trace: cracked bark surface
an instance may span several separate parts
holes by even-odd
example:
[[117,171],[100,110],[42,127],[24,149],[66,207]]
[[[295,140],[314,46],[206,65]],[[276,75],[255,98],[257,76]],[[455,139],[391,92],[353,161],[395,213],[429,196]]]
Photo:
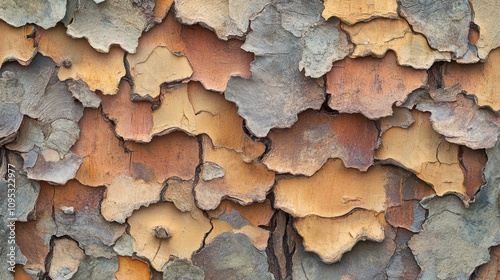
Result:
[[[499,215],[498,199],[499,195],[499,175],[498,166],[500,146],[500,140],[493,148],[486,150],[488,161],[483,172],[486,182],[477,195],[473,204],[469,208],[465,208],[459,199],[453,196],[448,196],[440,198],[434,197],[427,199],[423,205],[429,212],[429,217],[423,225],[423,231],[411,239],[410,246],[422,270],[419,277],[424,278],[430,277],[440,279],[450,278],[459,279],[468,279],[473,272],[475,267],[487,262],[489,258],[488,248],[500,244],[500,237],[498,233],[499,221],[495,217]],[[455,248],[456,251],[451,254],[450,247]],[[461,264],[453,269],[448,269],[457,264]],[[439,235],[445,232],[451,235]],[[473,243],[469,240],[479,240]],[[471,228],[471,224],[477,225]]]
[[[398,66],[396,61],[396,57],[391,51],[381,59],[370,57],[353,59],[349,58],[336,62],[331,71],[326,74],[327,86],[327,91],[331,96],[328,102],[329,107],[342,113],[360,113],[371,119],[377,119],[383,117],[392,115],[392,104],[401,105],[413,90],[423,87],[426,82],[426,75],[425,71],[417,70],[411,68]],[[351,79],[352,75],[357,75],[357,79]]]
[[[469,1],[464,0],[458,1],[428,1],[406,0],[398,0],[400,14],[407,20],[415,31],[421,33],[428,39],[429,45],[433,48],[444,52],[448,51],[453,53],[455,57],[460,58],[465,54],[468,49],[468,41],[469,25],[472,19],[472,13]],[[433,24],[427,24],[429,20],[434,20]]]
[[[177,176],[183,179],[192,179],[198,160],[198,145],[195,139],[180,132],[174,133],[153,139],[148,145],[132,142],[123,142],[114,135],[112,127],[96,109],[86,109],[86,113],[80,122],[81,134],[80,138],[73,147],[73,151],[83,158],[83,163],[76,175],[76,179],[87,186],[98,186],[110,184],[117,175],[124,174],[136,179],[141,179],[147,182],[154,182],[161,183],[169,177]],[[105,146],[95,145],[102,141],[110,144]],[[100,169],[93,168],[97,165],[103,167]],[[163,156],[157,157],[158,153]]]
[[393,162],[404,167],[413,172],[422,180],[432,185],[437,194],[441,196],[451,193],[455,193],[466,202],[469,198],[464,185],[464,173],[461,168],[459,161],[459,146],[448,142],[440,135],[433,130],[429,118],[429,113],[412,112],[415,122],[407,129],[396,127],[387,130],[382,136],[382,144],[376,152],[375,157],[380,160]]
[[500,46],[500,28],[494,21],[495,16],[494,11],[500,9],[500,3],[496,1],[486,0],[474,0],[470,2],[474,13],[473,21],[480,27],[481,31],[479,38],[476,44],[478,48],[478,54],[479,58],[484,60],[487,58],[490,51]]
[[[128,221],[130,225],[130,233],[135,240],[134,245],[134,250],[138,256],[142,256],[150,261],[153,268],[160,271],[169,260],[170,255],[190,259],[192,254],[202,246],[205,234],[209,232],[211,228],[209,219],[205,218],[200,210],[196,210],[192,212],[180,212],[172,203],[165,202],[152,205],[146,208],[142,208],[134,212]],[[168,239],[160,239],[151,233],[157,225],[167,227],[170,231],[172,236]]]
[[211,279],[230,278],[234,277],[240,279],[273,279],[272,275],[268,270],[267,258],[265,253],[254,248],[249,238],[242,234],[235,234],[227,232],[220,235],[210,244],[206,246],[200,251],[193,255],[193,263],[203,269],[205,273],[205,279]]
[[340,158],[346,167],[355,168],[365,172],[373,163],[374,150],[378,145],[378,131],[374,122],[369,120],[358,114],[347,114],[333,115],[326,113],[309,110],[299,114],[299,119],[290,129],[274,129],[267,135],[272,142],[272,148],[263,159],[263,163],[270,169],[280,173],[290,173],[296,175],[312,176],[330,158]]
[[362,57],[371,55],[378,57],[382,57],[390,50],[394,51],[399,65],[406,66],[410,66],[416,69],[428,69],[437,61],[451,61],[451,54],[447,52],[441,52],[433,49],[428,45],[427,40],[423,35],[413,33],[407,21],[401,18],[389,19],[383,19],[381,18],[372,20],[368,22],[362,22],[351,26],[342,24],[342,29],[348,33],[352,41],[356,46],[350,57]]
[[[0,4],[0,203],[0,280],[63,279],[339,279],[495,279],[499,274],[499,153],[499,32],[496,14],[499,4],[492,0],[417,1],[413,0],[251,0],[85,0],[5,1]],[[14,216],[16,240],[12,241]]]
[[341,1],[329,0],[324,1],[324,8],[322,15],[326,20],[334,16],[339,18],[344,22],[351,25],[361,21],[368,21],[374,18],[380,17],[387,18],[398,18],[397,8],[398,6],[395,0],[375,0],[377,1],[364,0],[360,1],[354,0]]
[[383,215],[378,217],[376,213],[364,210],[357,210],[345,216],[337,218],[323,218],[316,216],[310,216],[295,219],[294,226],[297,230],[298,234],[302,236],[304,248],[307,251],[314,252],[318,254],[323,262],[328,263],[338,262],[344,253],[350,251],[354,245],[360,241],[369,240],[380,242],[384,240]]
[[251,64],[252,77],[248,80],[238,77],[231,78],[225,93],[225,98],[237,104],[238,108],[238,114],[246,120],[246,125],[253,134],[259,137],[266,136],[270,129],[289,127],[297,120],[297,114],[309,108],[318,109],[323,102],[325,97],[319,84],[315,81],[302,76],[296,67],[301,59],[299,41],[295,36],[282,28],[280,15],[274,6],[267,6],[252,22],[252,31],[248,35],[246,41],[242,48],[247,51],[252,52],[257,56]]
[[214,147],[211,140],[208,136],[202,136],[203,162],[213,162],[220,166],[224,171],[224,176],[205,181],[202,177],[194,188],[195,197],[197,204],[201,209],[208,210],[214,209],[220,204],[221,200],[225,198],[233,200],[243,205],[246,205],[256,201],[264,201],[267,193],[273,186],[275,176],[274,172],[268,171],[262,163],[256,162],[245,162],[240,154],[229,149]]
[[121,77],[125,76],[125,67],[123,64],[124,51],[116,47],[112,47],[108,53],[100,53],[95,50],[83,39],[73,39],[65,34],[65,29],[61,26],[44,30],[38,30],[37,38],[38,42],[38,50],[41,54],[51,57],[58,66],[63,66],[59,69],[58,76],[61,81],[71,78],[75,80],[81,79],[88,84],[90,91],[100,90],[105,94],[116,94]]
[[86,38],[91,46],[98,51],[105,53],[109,52],[112,45],[118,45],[127,52],[135,53],[139,38],[144,29],[148,27],[149,20],[153,16],[151,11],[142,8],[132,1],[114,0],[108,0],[99,5],[95,2],[91,0],[80,0],[72,22],[67,27],[67,34],[74,38]]
[[4,39],[0,44],[0,68],[4,62],[14,60],[23,65],[28,65],[36,54],[35,49],[35,43],[33,39],[28,37],[35,31],[35,27],[31,25],[22,26],[22,27],[15,28],[0,20],[0,33],[4,35]]
[[213,2],[197,1],[175,0],[175,8],[176,16],[182,24],[192,25],[198,23],[214,31],[220,39],[227,40],[230,38],[241,37],[248,31],[249,25],[249,21],[253,15],[259,13],[270,0],[261,0],[248,2],[240,0],[225,0]]
[[37,0],[33,1],[29,0],[18,1],[14,0],[3,1],[0,7],[0,19],[15,27],[19,27],[29,23],[33,23],[44,28],[50,28],[55,26],[65,16],[66,6],[66,0],[52,0],[48,1]]
[[[500,49],[496,49],[491,51],[487,61],[483,63],[464,65],[459,65],[453,62],[445,65],[442,69],[443,77],[445,85],[448,87],[454,86],[456,84],[460,84],[462,89],[469,94],[477,96],[477,102],[479,106],[488,106],[496,112],[500,110],[500,99],[498,96],[497,91],[500,82],[499,75],[500,75],[496,68],[500,59]],[[485,79],[482,77],[490,77],[492,78]]]

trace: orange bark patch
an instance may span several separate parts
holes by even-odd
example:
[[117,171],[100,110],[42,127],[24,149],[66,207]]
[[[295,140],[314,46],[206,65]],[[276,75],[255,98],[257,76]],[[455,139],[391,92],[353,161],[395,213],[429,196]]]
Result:
[[427,75],[426,71],[414,69],[397,65],[396,58],[393,52],[389,52],[381,59],[372,57],[358,58],[354,59],[348,58],[335,63],[331,71],[326,74],[327,80],[327,93],[332,94],[328,104],[332,109],[347,113],[361,113],[371,119],[375,119],[392,115],[392,104],[401,105],[406,99],[408,94],[414,90],[421,87],[426,83]]
[[122,80],[120,83],[118,94],[114,96],[100,96],[101,100],[102,108],[107,117],[115,122],[116,127],[115,132],[125,140],[129,140],[141,142],[149,142],[151,139],[151,133],[153,126],[151,107],[150,102],[135,102],[131,101],[132,88],[127,80]]
[[253,59],[253,54],[246,52],[240,48],[243,43],[242,41],[234,39],[223,41],[217,38],[216,34],[198,25],[191,27],[183,27],[182,32],[182,38],[186,44],[185,54],[193,68],[193,74],[190,80],[200,81],[206,89],[213,90],[221,92],[225,91],[228,81],[231,76],[240,76],[247,79],[251,77],[250,67],[250,63]]
[[322,112],[309,110],[299,115],[299,120],[290,129],[273,129],[268,136],[272,141],[272,147],[263,162],[269,168],[281,173],[301,174],[311,176],[330,158],[341,158],[346,167],[353,167],[365,171],[373,164],[374,149],[378,146],[378,131],[374,122],[369,120],[358,114],[348,114],[332,115]]
[[115,274],[117,280],[150,280],[150,272],[149,268],[147,264],[141,261],[133,259],[129,257],[118,256],[118,261],[119,267]]

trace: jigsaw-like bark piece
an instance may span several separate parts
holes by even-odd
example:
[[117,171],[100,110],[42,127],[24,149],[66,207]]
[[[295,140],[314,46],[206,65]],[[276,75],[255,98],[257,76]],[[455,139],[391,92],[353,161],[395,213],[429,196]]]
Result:
[[299,120],[290,129],[276,129],[271,131],[268,136],[272,142],[272,147],[262,162],[270,169],[280,173],[287,173],[311,176],[330,158],[340,158],[346,167],[351,167],[366,171],[373,163],[374,150],[378,145],[378,131],[374,122],[368,120],[361,115],[355,114],[349,114],[331,115],[327,113],[309,110],[299,115]]
[[150,280],[150,274],[149,265],[139,260],[133,259],[130,257],[126,257],[118,256],[118,263],[119,267],[115,274],[117,280],[126,280],[130,279],[139,280]]
[[300,40],[281,27],[281,17],[274,6],[267,6],[252,22],[252,30],[247,37],[246,41],[242,48],[255,54],[257,56],[251,65],[252,77],[248,79],[234,77],[230,79],[225,95],[226,99],[237,104],[239,115],[243,117],[249,130],[258,137],[266,136],[271,128],[279,128],[290,127],[297,119],[297,114],[309,108],[319,109],[325,98],[321,86],[314,80],[304,77],[296,67],[301,59]]
[[302,237],[305,250],[317,253],[321,258],[323,262],[332,263],[339,261],[344,253],[350,251],[358,241],[371,240],[379,242],[384,241],[383,215],[364,210],[357,210],[349,215],[333,219],[331,218],[323,218],[316,216],[310,216],[295,219],[294,226]]
[[[392,104],[400,105],[405,101],[409,93],[418,88],[423,87],[427,79],[427,75],[426,71],[403,67],[397,65],[395,56],[392,52],[388,52],[383,59],[371,57],[353,59],[347,58],[341,61],[334,63],[333,69],[326,75],[327,79],[327,93],[332,94],[328,104],[332,109],[347,113],[361,113],[371,119],[375,119],[387,116],[392,115]],[[352,79],[353,75],[358,78]]]
[[99,5],[91,0],[80,0],[79,6],[74,15],[74,19],[67,27],[67,34],[75,38],[86,38],[91,46],[99,52],[109,52],[112,45],[120,45],[126,52],[135,53],[138,44],[138,40],[144,30],[147,26],[152,14],[147,14],[147,11],[131,1],[123,0],[108,0]]
[[87,84],[84,81],[80,80],[67,79],[65,82],[68,89],[72,94],[74,98],[78,99],[84,107],[98,108],[101,102],[101,100],[94,92],[89,89]]
[[271,0],[258,0],[254,1],[236,0],[225,0],[210,2],[199,0],[175,0],[175,8],[176,16],[183,24],[192,25],[198,23],[209,28],[214,31],[220,39],[227,40],[236,37],[243,37],[248,30],[251,17],[261,11]]
[[478,25],[480,29],[479,39],[476,44],[478,51],[478,55],[480,59],[486,60],[488,55],[490,51],[500,46],[500,26],[496,20],[497,18],[496,11],[500,10],[500,2],[493,0],[471,0],[471,4],[474,12],[474,17],[473,19],[474,23]]
[[483,173],[487,183],[481,189],[475,198],[475,202],[466,209],[460,200],[454,196],[438,197],[431,198],[422,203],[425,208],[429,210],[429,216],[423,226],[423,231],[413,237],[409,244],[422,270],[419,276],[422,279],[468,279],[476,267],[488,261],[490,256],[487,248],[500,244],[500,234],[498,230],[500,226],[498,200],[500,192],[500,140],[493,149],[486,150],[488,160]]
[[72,279],[79,280],[91,279],[94,280],[104,280],[115,279],[115,274],[118,269],[118,260],[116,257],[110,258],[95,258],[91,256],[86,255],[79,266],[78,271],[74,274]]
[[[66,185],[54,188],[55,191],[53,204],[55,209],[53,214],[57,227],[57,236],[69,236],[80,243],[78,244],[85,250],[86,254],[95,257],[103,257],[110,258],[115,255],[114,251],[109,246],[113,245],[118,238],[122,235],[125,230],[125,226],[114,223],[107,222],[101,215],[99,206],[103,198],[104,188],[90,188],[82,185],[75,180],[71,180]],[[73,207],[74,214],[65,213],[62,207]]]
[[193,192],[193,183],[189,181],[186,181],[175,178],[169,178],[166,183],[167,188],[162,199],[166,201],[173,202],[177,209],[183,212],[187,212],[191,211],[196,208]]
[[[197,204],[201,209],[208,210],[215,209],[220,203],[222,199],[227,198],[232,199],[243,205],[249,204],[255,201],[264,201],[267,193],[271,188],[274,182],[274,173],[267,170],[263,164],[258,162],[253,162],[247,163],[243,161],[241,155],[229,149],[214,147],[211,140],[208,136],[202,136],[203,156],[203,162],[213,162],[220,166],[225,172],[225,176],[206,181],[201,177],[194,189]],[[201,173],[204,172],[202,167]]]
[[47,29],[55,26],[58,22],[64,18],[66,10],[66,0],[20,0],[5,0],[0,5],[0,18],[12,26],[19,27],[29,23],[33,23]]
[[117,95],[111,96],[101,96],[102,100],[102,109],[109,119],[113,120],[116,134],[126,140],[141,142],[150,142],[152,138],[153,120],[151,108],[151,104],[148,102],[133,102],[131,99],[132,89],[130,83],[122,78]]
[[[182,179],[193,179],[198,160],[198,145],[195,139],[179,132],[156,138],[146,145],[132,142],[125,142],[125,148],[115,136],[111,127],[96,109],[86,109],[86,112],[80,122],[81,136],[73,148],[74,152],[83,158],[83,162],[76,176],[81,183],[90,186],[100,186],[110,184],[117,175],[124,174],[135,179],[141,179],[149,183],[153,182],[162,183],[169,177],[177,176]],[[99,145],[99,143],[107,143],[107,145]]]
[[462,89],[468,93],[476,96],[478,101],[478,106],[488,106],[496,111],[500,111],[500,96],[497,91],[500,87],[500,71],[498,71],[498,65],[500,62],[500,48],[491,51],[485,63],[480,63],[468,65],[461,65],[453,62],[445,65],[442,69],[444,82],[447,88],[456,84],[460,84]]
[[294,36],[298,37],[302,37],[303,33],[307,28],[315,23],[322,22],[321,16],[321,12],[323,9],[323,5],[322,1],[318,0],[293,0],[291,1],[274,1],[273,5],[274,4],[277,10],[281,15],[281,24],[285,30],[291,32]]
[[315,78],[319,78],[331,70],[333,62],[344,59],[352,50],[353,48],[352,44],[348,41],[346,33],[340,29],[338,20],[314,25],[308,28],[303,37],[303,46],[302,59],[299,63],[299,71],[305,69],[305,75]]
[[351,26],[347,25],[342,25],[342,29],[349,33],[351,41],[356,45],[350,57],[362,57],[372,55],[379,57],[383,57],[388,50],[393,50],[396,54],[399,65],[410,66],[416,69],[427,69],[431,67],[435,61],[451,61],[451,54],[448,52],[440,52],[430,48],[425,37],[420,34],[413,33],[407,21],[401,18],[397,18],[397,20],[383,19],[376,19]]
[[[209,220],[200,212],[191,213],[187,212],[181,212],[171,203],[159,203],[146,208],[142,208],[134,212],[128,220],[130,227],[130,234],[135,238],[134,249],[138,256],[147,258],[151,263],[154,269],[160,271],[168,261],[171,255],[173,256],[190,259],[193,252],[201,247],[205,235],[211,228]],[[154,235],[154,229],[159,226],[168,229],[171,236],[167,239],[160,239]]]
[[81,261],[84,258],[85,254],[82,249],[79,248],[77,243],[70,239],[64,238],[62,239],[55,239],[54,244],[51,262],[50,261],[49,276],[54,280],[65,280],[70,279],[77,271]]
[[176,130],[182,130],[192,134],[196,128],[195,114],[194,112],[188,96],[188,85],[183,85],[172,90],[162,90],[162,102],[159,108],[153,112],[153,128],[152,133],[155,135],[164,135]]
[[[35,27],[31,25],[28,25],[17,28],[15,28],[0,20],[0,34],[2,34],[3,39],[0,43],[0,67],[5,61],[15,60],[23,65],[28,65],[36,54],[35,49],[35,43],[33,38],[28,38],[34,31]],[[0,7],[0,11],[2,10]]]
[[369,168],[367,172],[361,172],[358,170],[345,168],[341,160],[337,159],[330,159],[320,170],[310,177],[301,176],[279,179],[274,190],[275,196],[275,207],[283,210],[291,214],[296,217],[304,217],[308,215],[315,215],[326,218],[331,217],[339,217],[348,213],[355,208],[360,208],[380,212],[385,210],[386,192],[385,186],[392,184],[387,168],[380,165],[375,165]]
[[243,42],[235,39],[224,41],[218,39],[214,33],[198,25],[191,27],[183,27],[182,32],[182,38],[186,45],[184,53],[193,69],[193,74],[189,80],[200,81],[206,89],[213,90],[221,92],[225,91],[228,82],[231,76],[238,76],[247,79],[251,78],[250,64],[254,58],[252,54],[244,51],[240,48]]
[[422,111],[431,112],[430,119],[432,123],[432,127],[439,133],[444,136],[447,141],[469,147],[473,149],[491,148],[495,145],[497,138],[500,133],[500,117],[486,109],[480,109],[473,97],[461,93],[457,95],[454,102],[434,102],[428,99],[417,104],[416,109]]
[[163,270],[163,280],[169,280],[173,279],[184,280],[204,280],[205,276],[203,270],[197,266],[193,264],[190,260],[181,258],[176,258],[168,262],[165,266]]
[[385,117],[380,119],[379,121],[380,129],[380,133],[382,134],[387,130],[393,127],[398,127],[407,128],[412,124],[415,122],[410,110],[406,108],[398,107],[393,106],[393,112],[392,116]]
[[449,0],[441,1],[400,0],[399,0],[397,0],[399,5],[399,12],[412,26],[413,30],[423,34],[427,39],[431,47],[440,51],[447,52],[453,52],[457,58],[461,58],[465,54],[468,49],[468,35],[470,22],[472,21],[471,8],[468,0],[461,0],[453,1]]
[[403,166],[414,173],[422,180],[432,185],[438,195],[442,196],[448,193],[454,193],[458,195],[465,201],[468,199],[464,182],[464,175],[459,162],[459,146],[448,142],[440,135],[433,130],[429,118],[429,114],[413,111],[413,115],[415,122],[407,129],[395,127],[388,130],[382,135],[382,145],[376,152],[376,158],[383,160],[393,161]]
[[64,26],[58,26],[47,30],[38,30],[38,51],[44,55],[52,57],[58,66],[62,66],[59,70],[58,75],[59,79],[63,81],[69,78],[76,80],[80,79],[87,83],[90,90],[94,91],[99,90],[106,94],[116,94],[118,87],[119,80],[125,75],[125,68],[123,63],[124,51],[117,47],[112,47],[108,54],[99,53],[92,48],[85,39],[73,39],[66,35]]
[[347,0],[343,1],[327,0],[324,3],[325,10],[324,8],[322,15],[326,20],[334,16],[351,25],[361,21],[368,21],[374,18],[380,17],[387,18],[396,18],[398,17],[396,0]]
[[202,268],[205,274],[205,279],[209,280],[222,279],[275,279],[268,270],[267,257],[265,253],[257,250],[252,244],[251,240],[246,236],[242,234],[235,234],[227,232],[220,235],[213,241],[198,252],[193,255],[193,263]]
[[152,50],[146,59],[138,61],[135,65],[130,64],[130,69],[134,84],[134,93],[145,99],[153,99],[159,96],[161,83],[169,83],[178,82],[190,77],[193,72],[192,68],[186,57],[174,55],[167,47],[159,46]]
[[315,254],[304,251],[302,244],[298,241],[293,256],[292,275],[293,279],[303,280],[312,279],[340,279],[344,280],[359,279],[385,279],[385,270],[390,262],[391,257],[395,251],[396,247],[394,230],[384,222],[385,239],[381,242],[360,242],[349,252],[344,255],[341,261],[333,264],[326,264]]
[[157,183],[146,184],[143,180],[135,180],[124,175],[121,175],[114,178],[114,179],[110,185],[106,187],[106,191],[101,206],[101,213],[104,218],[109,221],[115,221],[119,223],[124,223],[126,219],[131,215],[133,211],[143,206],[147,207],[147,206],[160,200],[160,193],[164,185]]

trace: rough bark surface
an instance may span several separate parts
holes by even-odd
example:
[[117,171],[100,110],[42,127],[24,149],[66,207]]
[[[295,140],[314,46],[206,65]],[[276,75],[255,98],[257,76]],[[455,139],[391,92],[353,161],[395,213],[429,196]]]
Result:
[[500,279],[500,115],[500,37],[498,0],[83,0],[5,0],[0,3],[0,231],[0,280],[76,280],[312,279]]

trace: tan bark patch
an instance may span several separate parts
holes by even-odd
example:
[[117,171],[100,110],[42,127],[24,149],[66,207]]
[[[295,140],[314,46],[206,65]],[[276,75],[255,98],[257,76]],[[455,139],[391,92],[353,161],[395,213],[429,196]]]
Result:
[[[190,259],[193,252],[197,250],[202,244],[204,236],[211,228],[209,220],[200,212],[195,216],[189,212],[181,212],[171,203],[158,203],[135,211],[128,221],[130,225],[130,233],[135,240],[134,249],[138,256],[147,258],[151,263],[154,269],[160,271],[168,261],[171,255],[181,258],[185,258]],[[153,232],[156,226],[162,226],[166,228],[170,231],[171,235],[170,239],[160,239],[156,237]]]
[[370,240],[380,242],[384,239],[384,229],[383,225],[385,222],[382,214],[378,215],[374,212],[362,210],[358,210],[346,216],[335,218],[323,218],[316,216],[310,216],[295,219],[294,225],[298,232],[302,237],[305,250],[314,252],[318,254],[324,262],[331,263],[339,261],[344,253],[350,251],[357,242],[366,240]]
[[413,111],[413,115],[415,122],[407,129],[396,127],[387,130],[382,136],[382,145],[376,152],[376,158],[383,160],[392,160],[415,173],[422,180],[432,185],[438,195],[442,196],[448,193],[456,193],[466,200],[467,196],[464,184],[464,175],[459,163],[459,146],[448,142],[444,138],[433,130],[429,118],[429,114]]
[[328,19],[334,16],[349,24],[353,24],[360,21],[367,21],[376,17],[393,18],[398,18],[397,9],[397,4],[396,0],[347,0],[342,1],[330,0],[326,0],[324,4],[325,8],[322,14],[325,19]]
[[120,80],[125,74],[125,68],[123,63],[124,51],[117,47],[112,47],[108,53],[99,53],[92,48],[85,39],[73,39],[66,34],[64,26],[61,25],[47,30],[39,29],[38,48],[39,52],[52,58],[58,66],[66,65],[70,67],[62,67],[59,69],[58,76],[61,81],[71,78],[75,80],[81,79],[86,82],[92,91],[99,90],[106,94],[116,94]]

